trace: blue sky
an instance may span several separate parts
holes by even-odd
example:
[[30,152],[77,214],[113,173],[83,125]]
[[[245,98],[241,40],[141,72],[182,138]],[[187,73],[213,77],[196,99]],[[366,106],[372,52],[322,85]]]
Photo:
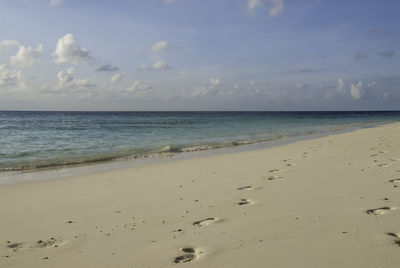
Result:
[[325,1],[321,0],[201,0],[94,1],[84,0],[0,0],[0,110],[377,110],[400,109],[400,28],[400,1],[386,0]]

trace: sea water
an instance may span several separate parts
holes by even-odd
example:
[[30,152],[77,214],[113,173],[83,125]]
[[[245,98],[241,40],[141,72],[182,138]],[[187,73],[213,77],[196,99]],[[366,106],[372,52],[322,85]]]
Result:
[[31,170],[48,167],[54,167],[151,156],[152,155],[165,154],[212,149],[261,142],[268,142],[272,143],[295,137],[306,137],[310,135],[329,133],[343,130],[399,121],[400,117],[400,112],[391,111],[381,112],[54,112],[2,111],[0,115],[0,172],[8,171]]

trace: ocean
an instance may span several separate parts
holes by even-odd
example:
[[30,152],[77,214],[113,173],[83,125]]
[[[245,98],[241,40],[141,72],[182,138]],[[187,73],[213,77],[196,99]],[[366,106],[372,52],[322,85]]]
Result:
[[273,143],[296,137],[306,137],[312,135],[329,133],[399,121],[400,111],[370,112],[57,112],[1,111],[0,116],[0,172],[30,170],[92,163],[116,160],[141,158],[165,154],[205,150],[263,142]]

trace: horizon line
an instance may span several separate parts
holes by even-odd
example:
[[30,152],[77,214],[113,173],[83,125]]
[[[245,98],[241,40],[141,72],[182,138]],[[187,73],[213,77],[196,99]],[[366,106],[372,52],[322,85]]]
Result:
[[148,113],[155,112],[400,112],[400,110],[385,110],[380,110],[0,110],[0,112],[150,112]]

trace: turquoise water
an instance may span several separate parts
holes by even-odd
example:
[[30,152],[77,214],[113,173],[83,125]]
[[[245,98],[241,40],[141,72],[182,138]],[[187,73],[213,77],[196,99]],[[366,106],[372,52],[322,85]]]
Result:
[[400,120],[400,112],[11,112],[0,112],[0,171],[25,170],[79,164],[91,163],[110,160],[142,157],[162,153],[175,153],[226,147],[265,141],[273,142],[293,137],[320,134],[356,127],[364,127],[373,124],[389,123]]

